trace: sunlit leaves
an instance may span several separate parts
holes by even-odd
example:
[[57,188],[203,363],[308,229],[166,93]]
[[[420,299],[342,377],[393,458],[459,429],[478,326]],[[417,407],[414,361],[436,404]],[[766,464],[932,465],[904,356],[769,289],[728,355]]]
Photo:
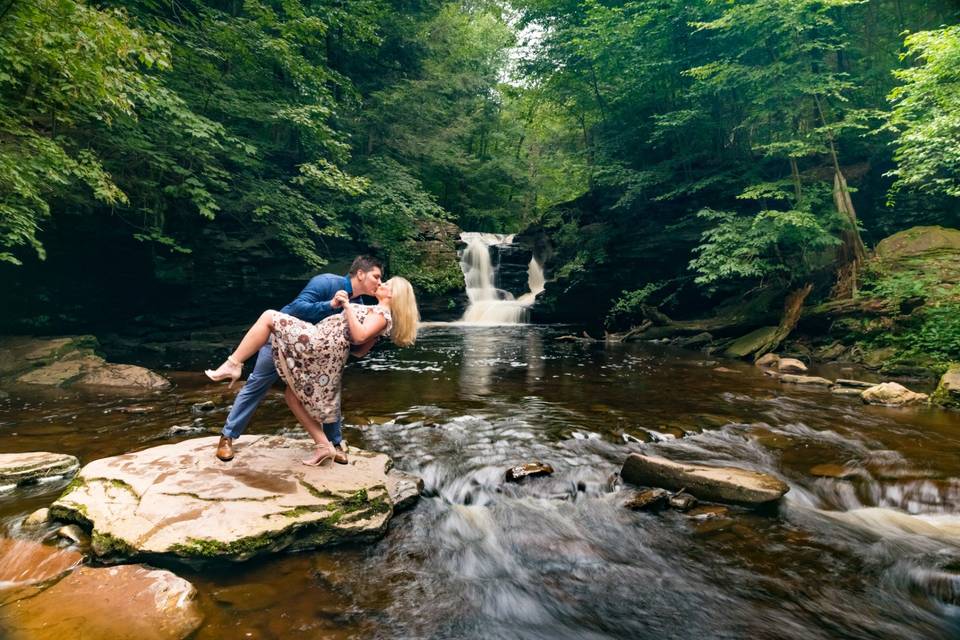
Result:
[[899,166],[890,173],[897,178],[894,189],[910,189],[928,193],[941,193],[960,198],[960,90],[960,25],[937,30],[914,33],[907,37],[905,57],[916,62],[914,66],[896,71],[896,77],[903,83],[891,92],[890,99],[893,105],[889,118],[889,126],[897,135],[895,146],[895,158]]

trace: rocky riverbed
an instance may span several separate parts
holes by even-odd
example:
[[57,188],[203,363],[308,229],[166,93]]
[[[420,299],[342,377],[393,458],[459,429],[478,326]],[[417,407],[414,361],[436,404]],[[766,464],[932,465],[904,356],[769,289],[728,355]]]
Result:
[[[172,389],[119,395],[77,387],[16,387],[0,405],[0,445],[8,455],[47,451],[76,457],[80,469],[19,484],[0,496],[0,578],[10,582],[0,596],[0,626],[39,629],[58,601],[89,582],[126,589],[116,570],[152,573],[156,592],[176,594],[184,609],[167,609],[161,597],[155,610],[176,633],[199,639],[230,637],[745,637],[857,638],[868,627],[877,638],[949,638],[954,636],[960,542],[955,508],[960,492],[959,414],[919,403],[895,407],[865,404],[860,395],[884,378],[847,366],[766,367],[654,345],[603,345],[554,340],[564,331],[532,327],[475,329],[439,327],[427,330],[412,350],[381,349],[347,369],[344,402],[352,462],[371,465],[350,486],[335,483],[350,467],[307,468],[297,462],[309,448],[277,390],[268,395],[233,463],[219,463],[211,450],[233,395],[194,372],[165,371]],[[775,490],[762,505],[704,490],[698,479],[726,487],[734,476]],[[372,527],[366,534],[333,546],[296,545],[353,518]],[[152,636],[130,621],[90,608],[81,624]],[[269,545],[233,550],[230,543],[266,530],[278,512],[287,525]],[[161,530],[179,533],[192,551],[228,550],[219,561],[162,542]],[[632,474],[638,457],[670,470],[653,476]],[[823,377],[835,387],[781,382],[783,375]],[[386,457],[406,475],[391,492]],[[383,528],[374,517],[381,497],[393,515]],[[910,392],[932,393],[935,388],[908,382]]]

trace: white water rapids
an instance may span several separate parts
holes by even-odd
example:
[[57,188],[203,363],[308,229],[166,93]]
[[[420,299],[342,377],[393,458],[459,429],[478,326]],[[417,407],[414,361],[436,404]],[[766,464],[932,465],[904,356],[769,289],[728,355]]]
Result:
[[528,310],[533,304],[537,295],[544,290],[544,273],[542,267],[535,258],[531,258],[528,268],[528,292],[516,298],[509,292],[496,287],[496,271],[493,266],[490,253],[491,247],[512,244],[514,235],[465,232],[460,237],[467,245],[462,255],[461,262],[469,303],[461,322],[480,324],[515,324],[525,322]]

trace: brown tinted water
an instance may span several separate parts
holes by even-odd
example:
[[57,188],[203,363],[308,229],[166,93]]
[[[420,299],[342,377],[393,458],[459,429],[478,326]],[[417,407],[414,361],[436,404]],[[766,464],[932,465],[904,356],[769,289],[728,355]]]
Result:
[[[284,555],[243,564],[172,568],[198,587],[205,619],[195,638],[869,638],[960,638],[960,414],[935,410],[868,407],[821,389],[780,384],[746,363],[720,361],[730,372],[718,371],[700,354],[646,344],[599,345],[558,342],[556,329],[530,326],[475,328],[447,326],[426,329],[412,349],[383,348],[347,368],[344,399],[349,443],[388,452],[400,468],[424,477],[427,492],[415,508],[394,518],[387,536],[373,546]],[[121,398],[58,392],[16,394],[0,405],[0,452],[47,450],[75,454],[84,462],[218,430],[233,394],[191,372],[170,372],[174,391]],[[717,517],[632,512],[621,507],[630,491],[614,478],[626,455],[633,451],[762,470],[782,478],[792,487],[781,507],[760,513],[734,508]],[[20,523],[28,513],[55,500],[62,486],[43,485],[0,498],[0,526],[6,536],[25,538]],[[297,432],[278,388],[258,411],[251,433]],[[504,484],[504,469],[529,460],[547,461],[557,472],[519,484]],[[843,465],[844,478],[815,476],[814,466]],[[218,408],[197,418],[190,407],[208,399]],[[864,373],[837,369],[826,373],[852,378]]]

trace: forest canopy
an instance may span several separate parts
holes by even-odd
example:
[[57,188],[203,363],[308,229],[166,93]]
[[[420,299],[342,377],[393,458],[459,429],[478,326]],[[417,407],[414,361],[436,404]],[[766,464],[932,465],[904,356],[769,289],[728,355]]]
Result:
[[383,254],[394,268],[413,274],[418,288],[441,294],[462,286],[456,265],[422,267],[419,242],[444,225],[487,231],[542,230],[557,247],[550,271],[568,293],[589,286],[622,323],[631,321],[630,309],[652,299],[667,307],[773,284],[787,290],[823,272],[853,292],[864,251],[884,235],[918,224],[957,225],[960,190],[960,25],[957,5],[949,0],[779,0],[487,1],[177,0],[0,0],[0,265],[13,281],[41,265],[52,243],[63,252],[80,238],[135,262],[159,281],[246,272],[278,259],[307,275],[335,257],[337,242]]

